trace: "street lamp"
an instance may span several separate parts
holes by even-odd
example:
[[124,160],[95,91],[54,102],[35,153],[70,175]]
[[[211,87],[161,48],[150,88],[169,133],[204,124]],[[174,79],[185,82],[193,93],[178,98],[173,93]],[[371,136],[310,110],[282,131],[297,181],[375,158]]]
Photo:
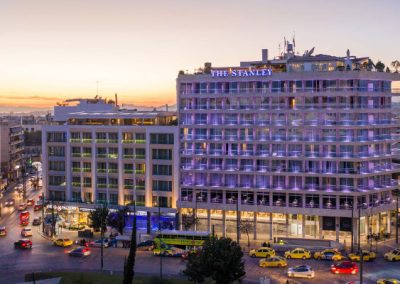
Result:
[[237,194],[236,202],[237,222],[237,243],[239,246],[240,238],[240,221],[239,217],[240,219],[239,206],[239,191]]
[[[155,204],[156,202],[154,202],[153,206],[154,205],[157,205],[158,207],[158,228],[160,239],[161,240],[162,240],[162,236],[161,235],[162,231],[161,222],[161,211],[160,202],[160,198],[158,195],[157,197],[157,204]],[[160,255],[160,271],[159,271],[161,283],[162,281],[163,269],[163,265],[161,245],[162,245],[160,240],[159,248],[160,252],[159,257]]]

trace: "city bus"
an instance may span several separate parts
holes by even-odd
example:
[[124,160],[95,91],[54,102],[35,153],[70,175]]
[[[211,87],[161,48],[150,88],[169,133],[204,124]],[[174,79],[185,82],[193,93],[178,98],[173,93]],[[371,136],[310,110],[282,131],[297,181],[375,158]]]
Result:
[[154,251],[155,254],[159,254],[166,250],[170,249],[172,247],[188,250],[186,249],[192,249],[195,247],[199,247],[203,245],[204,241],[210,237],[210,233],[208,232],[183,231],[171,230],[164,230],[155,236],[154,241],[156,249]]

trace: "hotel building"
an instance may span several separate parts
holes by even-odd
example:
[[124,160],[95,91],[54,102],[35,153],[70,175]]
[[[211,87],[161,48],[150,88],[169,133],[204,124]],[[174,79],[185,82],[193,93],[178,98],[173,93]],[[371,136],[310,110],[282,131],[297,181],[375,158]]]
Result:
[[113,104],[101,99],[86,100],[81,99],[76,106],[64,105],[55,107],[54,120],[58,125],[46,125],[42,126],[43,164],[43,183],[47,200],[54,200],[72,215],[70,222],[77,222],[81,218],[80,213],[94,208],[96,204],[107,203],[109,207],[115,209],[122,205],[132,205],[135,200],[137,209],[141,215],[151,218],[150,214],[157,215],[159,203],[163,214],[170,214],[174,221],[178,194],[179,155],[178,150],[178,129],[176,125],[176,116],[174,112],[143,112],[132,110],[123,110]]
[[181,71],[177,79],[177,97],[180,134],[180,192],[178,207],[183,215],[196,213],[200,220],[197,230],[210,230],[213,224],[217,234],[231,236],[236,234],[237,217],[254,225],[254,238],[264,240],[279,236],[317,238],[324,238],[342,241],[349,238],[353,229],[354,242],[358,242],[358,218],[360,213],[362,239],[369,233],[391,232],[391,213],[395,208],[391,191],[398,189],[398,181],[392,179],[392,175],[400,171],[399,166],[393,163],[392,145],[400,140],[394,130],[400,125],[394,117],[392,81],[400,81],[400,74],[377,72],[368,57],[358,58],[347,53],[344,57],[325,55],[312,55],[313,50],[300,55],[295,55],[292,43],[288,45],[283,55],[274,59],[268,59],[268,50],[262,50],[262,61],[241,62],[240,66],[212,68],[210,63],[206,63],[204,68],[191,75]]

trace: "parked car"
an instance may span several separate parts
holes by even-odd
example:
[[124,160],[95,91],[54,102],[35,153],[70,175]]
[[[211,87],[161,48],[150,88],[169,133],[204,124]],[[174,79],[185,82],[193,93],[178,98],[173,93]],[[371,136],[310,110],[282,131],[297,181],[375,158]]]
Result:
[[29,227],[25,227],[27,228],[23,228],[21,231],[21,236],[26,238],[27,237],[31,237],[32,235],[32,229]]
[[270,257],[275,256],[275,250],[271,248],[265,247],[260,247],[262,248],[250,250],[249,252],[249,256],[252,257],[259,257],[266,258]]
[[315,277],[315,273],[313,269],[310,266],[306,265],[301,265],[299,266],[293,267],[288,269],[288,277],[297,277],[306,278],[310,278],[310,279]]
[[35,212],[36,211],[40,211],[42,209],[42,205],[40,204],[35,204],[33,208]]
[[314,259],[323,260],[328,260],[339,261],[344,259],[344,257],[341,253],[336,250],[332,249],[325,249],[325,250],[317,252],[314,253]]
[[400,284],[400,280],[396,279],[378,279],[377,282],[377,284]]
[[54,241],[54,245],[56,246],[65,247],[71,246],[73,243],[74,242],[70,239],[66,238],[62,239],[58,239]]
[[7,199],[6,203],[5,201],[5,206],[8,207],[14,206],[15,202],[15,200],[13,199]]
[[286,267],[287,265],[287,260],[284,258],[279,256],[275,256],[273,257],[260,259],[259,264],[260,267]]
[[[101,247],[101,239],[98,240],[94,241],[93,241],[88,244],[92,247]],[[103,246],[104,248],[108,248],[109,246],[109,241],[106,237],[104,240],[103,238]]]
[[7,235],[7,231],[5,226],[0,226],[0,236],[6,236]]
[[32,241],[31,241],[28,239],[21,239],[15,242],[14,243],[14,247],[16,248],[27,249],[31,249],[32,247]]
[[82,257],[86,257],[90,255],[91,253],[91,252],[90,248],[84,247],[79,247],[74,249],[68,252],[70,256]]
[[41,225],[42,221],[42,218],[41,217],[37,217],[33,219],[32,224],[33,226],[37,226]]
[[358,268],[356,264],[356,263],[349,261],[344,261],[342,262],[341,262],[331,265],[331,272],[335,274],[357,274],[358,272]]
[[34,199],[28,199],[27,202],[27,206],[34,206],[35,202]]
[[292,258],[295,259],[309,259],[311,258],[311,254],[310,251],[307,250],[302,248],[295,248],[295,249],[288,251],[285,252],[284,256],[288,259]]
[[[362,253],[363,257],[363,261],[371,261],[375,260],[376,256],[376,253],[363,250]],[[349,260],[354,261],[360,261],[360,253],[358,252],[354,252],[356,253],[350,253],[348,256]]]
[[400,261],[400,249],[395,249],[393,250],[388,252],[384,254],[384,258],[389,261]]
[[154,241],[150,240],[142,242],[137,245],[137,250],[142,251],[150,251],[154,249]]

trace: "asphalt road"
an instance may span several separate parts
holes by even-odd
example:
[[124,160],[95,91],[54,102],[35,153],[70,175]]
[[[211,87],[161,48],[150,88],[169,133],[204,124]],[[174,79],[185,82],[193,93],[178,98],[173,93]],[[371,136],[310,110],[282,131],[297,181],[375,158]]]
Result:
[[[50,240],[43,237],[40,233],[40,227],[31,226],[33,230],[32,242],[34,247],[30,250],[20,250],[14,248],[13,243],[20,238],[20,233],[22,228],[19,224],[19,212],[13,208],[2,207],[2,216],[0,220],[0,225],[5,225],[8,232],[7,236],[0,238],[0,283],[13,283],[22,282],[25,273],[63,270],[75,271],[100,270],[100,249],[92,248],[92,255],[84,259],[71,257],[66,253],[72,248],[63,248],[55,247]],[[290,283],[345,283],[352,280],[357,280],[360,276],[344,275],[334,275],[330,273],[331,261],[303,260],[289,260],[289,267],[302,264],[307,264],[313,267],[316,273],[315,279],[289,279]],[[364,264],[364,283],[375,283],[378,278],[400,278],[400,262],[391,263],[384,260],[382,256],[383,252],[389,250],[389,246],[380,245],[378,259],[373,262]],[[245,283],[259,283],[259,278],[266,276],[271,279],[271,283],[286,283],[287,277],[287,268],[258,268],[258,258],[251,258],[245,255],[246,276]],[[137,273],[159,275],[160,271],[160,258],[155,256],[150,252],[138,252],[137,254],[135,270]],[[104,253],[104,270],[119,272],[123,270],[123,262],[128,253],[128,249],[118,248],[105,248]],[[178,258],[162,258],[163,274],[177,276],[185,267],[185,262]],[[62,236],[77,239],[77,232],[64,231]],[[36,200],[39,192],[34,192],[28,187],[27,196]],[[30,206],[31,222],[35,216],[41,216],[41,211],[35,213]],[[3,202],[14,193],[9,192],[4,196]],[[21,201],[16,198],[16,208]]]

